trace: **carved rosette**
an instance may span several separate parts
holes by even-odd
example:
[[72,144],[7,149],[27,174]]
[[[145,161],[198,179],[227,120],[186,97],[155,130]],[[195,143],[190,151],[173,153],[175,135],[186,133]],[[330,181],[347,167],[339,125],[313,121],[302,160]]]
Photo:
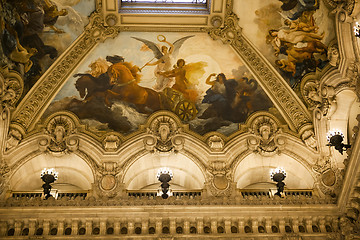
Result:
[[178,151],[182,149],[184,144],[184,138],[178,135],[179,133],[179,128],[176,122],[172,117],[164,115],[160,115],[152,120],[147,131],[149,135],[144,138],[144,144],[146,149],[150,151],[168,152],[173,150]]
[[286,139],[281,135],[282,132],[275,120],[269,116],[262,116],[260,115],[254,119],[250,124],[250,128],[249,131],[253,134],[247,138],[247,141],[249,149],[260,154],[264,156],[271,156],[277,153],[279,153],[283,150],[286,143]]
[[69,116],[63,115],[57,115],[49,120],[47,124],[45,132],[45,136],[39,140],[38,145],[39,143],[39,150],[45,152],[43,151],[47,151],[51,153],[56,155],[60,155],[65,153],[69,151],[76,151],[78,148],[78,142],[79,142],[78,138],[74,136],[75,130],[75,125],[73,121]]

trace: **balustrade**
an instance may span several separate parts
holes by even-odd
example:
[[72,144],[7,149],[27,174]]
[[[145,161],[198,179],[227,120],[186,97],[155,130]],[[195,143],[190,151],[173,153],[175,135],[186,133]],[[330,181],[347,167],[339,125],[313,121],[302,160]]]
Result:
[[[0,222],[0,236],[19,236],[24,235],[28,236],[45,235],[49,238],[61,235],[64,238],[79,235],[125,235],[129,236],[136,235],[148,235],[155,234],[155,236],[164,235],[170,235],[174,236],[184,234],[211,235],[224,234],[238,236],[250,234],[253,236],[264,234],[271,234],[275,236],[280,236],[291,233],[300,235],[318,234],[316,235],[326,234],[337,231],[339,229],[331,227],[337,224],[336,217],[332,218],[328,216],[321,216],[312,218],[284,217],[267,217],[266,219],[253,217],[227,218],[218,217],[206,218],[199,217],[195,219],[184,218],[168,218],[158,217],[155,219],[147,218],[135,219],[129,218],[113,219],[109,220],[104,218],[68,219],[61,218],[56,221],[51,221],[48,219],[22,219],[3,221]],[[298,227],[307,226],[302,230]]]

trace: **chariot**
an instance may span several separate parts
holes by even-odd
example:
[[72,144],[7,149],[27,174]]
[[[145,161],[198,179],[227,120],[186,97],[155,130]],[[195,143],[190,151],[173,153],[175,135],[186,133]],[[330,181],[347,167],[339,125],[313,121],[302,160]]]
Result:
[[182,93],[178,91],[171,88],[166,88],[160,93],[162,105],[165,109],[173,112],[183,121],[189,121],[195,118],[198,112],[198,111],[194,103],[186,99]]

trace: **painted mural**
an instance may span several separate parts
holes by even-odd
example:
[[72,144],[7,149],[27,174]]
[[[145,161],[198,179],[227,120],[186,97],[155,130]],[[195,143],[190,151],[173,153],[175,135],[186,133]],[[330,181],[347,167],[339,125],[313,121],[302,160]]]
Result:
[[[239,9],[238,14],[244,18],[240,19],[240,24],[244,29],[244,33],[257,46],[273,65],[282,75],[292,88],[296,91],[305,75],[312,72],[323,69],[328,62],[327,55],[327,49],[331,41],[335,39],[333,23],[329,16],[328,10],[320,0],[278,0],[262,1],[254,0],[249,6],[249,8],[244,7]],[[251,8],[251,14],[242,12],[244,8],[248,13]],[[250,28],[255,23],[257,28]]]
[[12,0],[14,1],[1,0],[0,11],[0,36],[1,40],[0,51],[0,65],[13,69],[20,73],[24,76],[24,95],[31,88],[44,72],[56,59],[82,32],[88,21],[87,17],[95,8],[94,1],[86,0]]
[[176,114],[184,123],[188,123],[191,129],[202,135],[213,130],[228,135],[237,130],[240,123],[244,122],[250,114],[260,110],[268,111],[274,107],[272,103],[232,49],[220,42],[214,41],[206,34],[202,33],[193,34],[177,33],[128,33],[121,33],[116,39],[108,39],[93,52],[68,81],[55,98],[47,110],[45,116],[57,111],[66,110],[73,112],[95,132],[114,130],[126,134],[135,131],[139,124],[145,123],[147,117],[152,113],[159,110],[167,110]]

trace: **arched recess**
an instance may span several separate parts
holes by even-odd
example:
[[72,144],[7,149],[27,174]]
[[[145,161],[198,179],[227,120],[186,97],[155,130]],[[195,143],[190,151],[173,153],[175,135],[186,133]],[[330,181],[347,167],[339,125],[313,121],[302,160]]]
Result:
[[[341,130],[344,134],[348,132],[348,127],[350,128],[358,124],[355,124],[356,121],[356,116],[359,112],[359,105],[356,101],[357,98],[355,92],[352,90],[343,90],[336,95],[337,108],[333,115],[331,116],[330,123],[330,130],[337,129]],[[345,142],[346,141],[348,137],[346,135],[345,138]],[[352,121],[351,123],[349,122]]]
[[[354,91],[349,89],[345,89],[336,94],[336,98],[337,106],[336,110],[333,115],[331,115],[329,123],[328,131],[339,130],[344,134],[344,139],[343,143],[348,144],[351,137],[353,133],[352,128],[357,125],[356,117],[359,113],[359,102],[356,101],[357,97]],[[332,147],[330,149],[332,155],[336,161],[338,165],[338,167],[342,168],[344,159],[346,158],[346,154],[341,154]],[[327,136],[323,136],[324,138]]]
[[250,154],[240,161],[236,167],[234,171],[234,182],[237,182],[237,188],[242,189],[246,188],[259,189],[259,188],[264,189],[274,186],[274,182],[270,178],[270,170],[275,168],[280,167],[284,168],[287,174],[287,176],[284,182],[286,183],[286,187],[290,189],[312,189],[314,186],[315,180],[310,171],[306,167],[296,160],[284,154],[276,155],[269,157],[265,157],[258,154]]
[[10,187],[12,191],[23,191],[40,190],[43,183],[40,177],[41,171],[45,168],[54,168],[58,173],[58,180],[52,184],[53,189],[64,190],[89,190],[94,182],[94,175],[90,166],[81,158],[75,154],[68,154],[61,157],[56,157],[49,154],[41,154],[31,159],[20,166],[13,174],[10,179]]
[[159,154],[153,154],[149,153],[139,158],[130,165],[124,170],[124,174],[122,180],[127,190],[141,190],[148,189],[155,190],[159,187],[160,183],[156,177],[158,169],[163,167],[167,167],[171,169],[173,173],[173,178],[170,183],[172,189],[182,190],[203,189],[205,181],[205,174],[204,169],[199,166],[191,159],[181,153]]

